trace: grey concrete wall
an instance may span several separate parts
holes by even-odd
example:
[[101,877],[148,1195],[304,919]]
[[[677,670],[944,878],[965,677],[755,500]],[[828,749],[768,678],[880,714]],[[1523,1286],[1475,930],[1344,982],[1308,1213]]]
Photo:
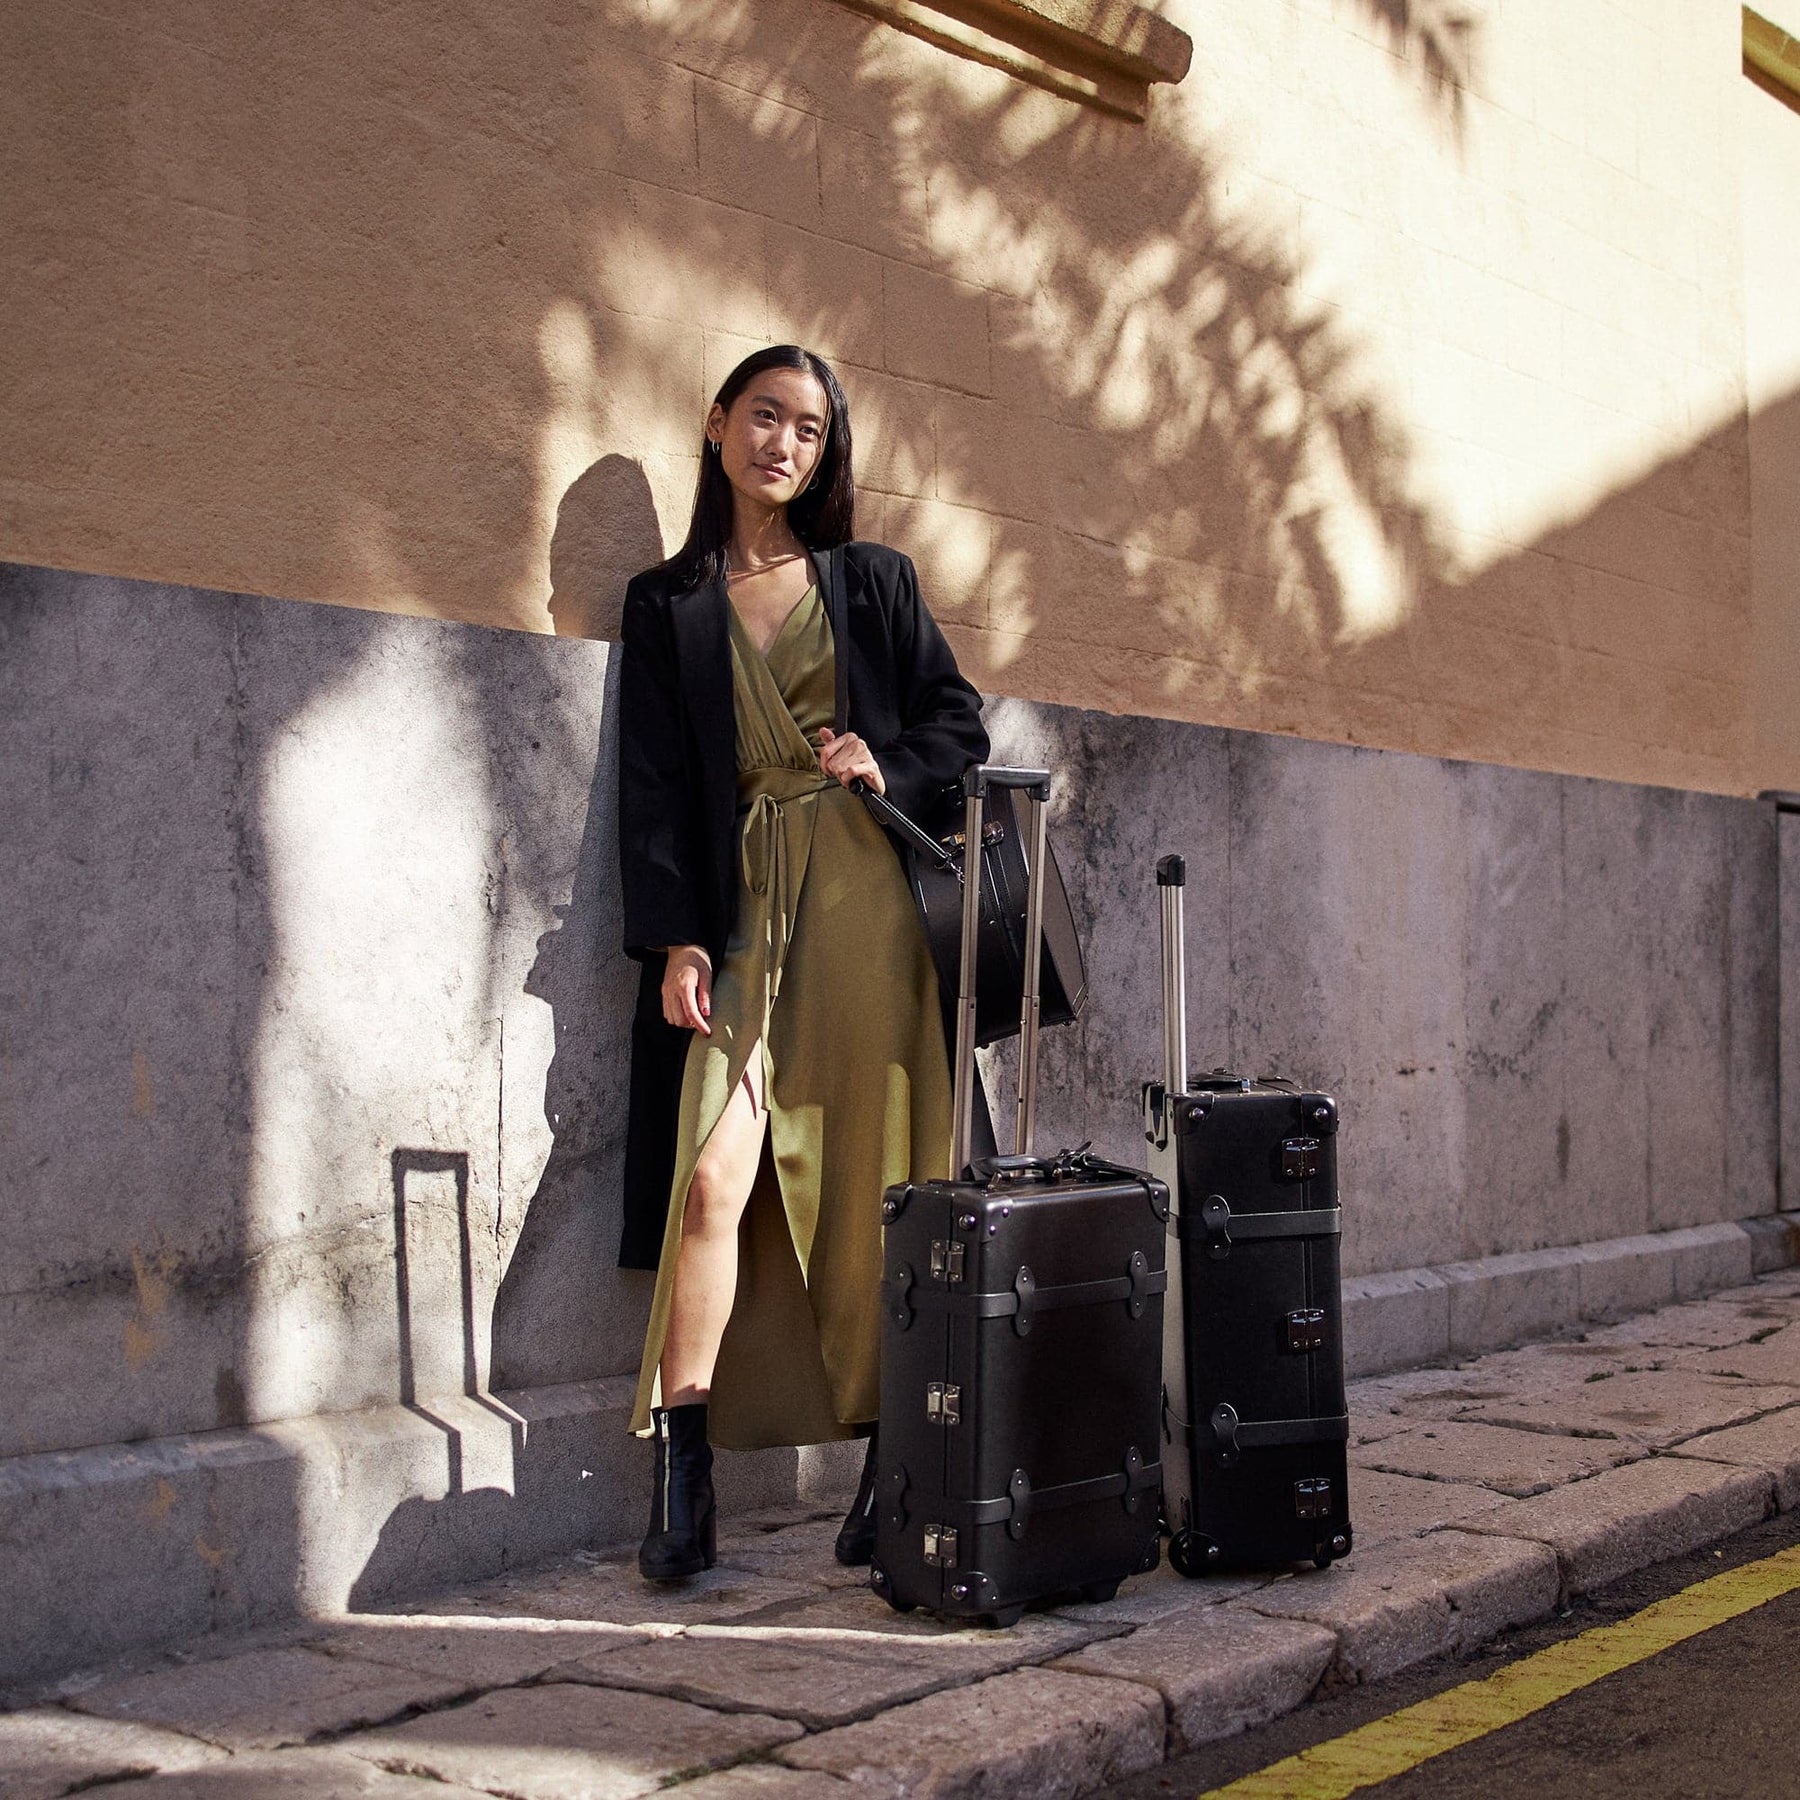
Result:
[[1130,1097],[1160,1055],[1153,860],[1167,850],[1187,855],[1190,1052],[1195,1066],[1277,1073],[1334,1091],[1342,1100],[1346,1273],[1399,1270],[1751,1217],[1774,1210],[1778,1137],[1777,868],[1774,813],[1764,803],[999,701],[989,711],[998,743],[1062,771],[1057,838],[1088,936],[1093,999],[1085,1020],[1045,1040],[1042,1139],[1092,1139],[1123,1157],[1136,1152]]
[[[649,1450],[627,1436],[618,1374],[636,1367],[649,1278],[615,1269],[631,970],[619,953],[607,645],[0,566],[0,774],[7,855],[0,859],[0,1364],[0,1591],[25,1598],[0,1631],[0,1678],[50,1669],[133,1642],[378,1597],[633,1531],[644,1503]],[[771,1452],[736,1461],[729,1479],[744,1504],[794,1493],[797,1458]],[[500,1415],[458,1398],[476,1388],[506,1393]]]
[[[649,1278],[614,1269],[631,968],[619,957],[607,645],[0,566],[0,1178],[0,1367],[0,1586],[58,1606],[0,1642],[0,1673],[57,1666],[128,1640],[390,1593],[632,1528],[646,1456],[622,1434],[621,1383],[637,1359]],[[1773,1211],[1778,1131],[1777,835],[1771,807],[999,700],[989,710],[999,753],[1057,768],[1056,836],[1088,939],[1093,999],[1083,1022],[1045,1038],[1041,1142],[1093,1140],[1127,1160],[1137,1155],[1136,1089],[1158,1057],[1155,856],[1187,853],[1194,1060],[1291,1075],[1342,1097],[1347,1261],[1371,1358],[1463,1342],[1605,1314],[1638,1286],[1726,1279],[1748,1252],[1664,1235]],[[138,1532],[153,1582],[70,1564],[66,1546]],[[444,1397],[497,1390],[538,1435],[474,1427]],[[749,1462],[731,1479],[744,1500],[792,1488],[804,1458]],[[1626,1239],[1581,1265],[1508,1261],[1553,1247]]]
[[6,1030],[0,1360],[15,1378],[0,1420],[0,1456],[257,1423],[487,1385],[525,1386],[615,1373],[631,1363],[641,1332],[644,1280],[612,1268],[625,1076],[620,1047],[631,970],[617,954],[611,768],[602,744],[610,659],[605,645],[11,568],[0,579],[0,750],[13,855],[0,875],[0,1017]]

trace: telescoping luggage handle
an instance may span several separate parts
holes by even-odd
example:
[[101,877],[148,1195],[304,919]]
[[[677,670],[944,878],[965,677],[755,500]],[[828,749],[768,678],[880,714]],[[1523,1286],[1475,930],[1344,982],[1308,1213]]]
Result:
[[1161,929],[1165,1086],[1169,1102],[1188,1091],[1184,909],[1185,859],[1177,853],[1160,857],[1156,867],[1161,913]]
[[976,1030],[976,966],[980,928],[980,887],[986,876],[985,858],[980,855],[988,791],[1022,789],[1033,802],[1028,868],[1015,1156],[1030,1155],[1034,1124],[1039,1019],[1044,876],[1050,772],[1042,769],[976,765],[969,767],[963,778],[965,817],[960,966],[954,1080],[954,1116],[951,1168],[954,1179],[964,1179],[969,1173],[973,1118],[974,1057]]

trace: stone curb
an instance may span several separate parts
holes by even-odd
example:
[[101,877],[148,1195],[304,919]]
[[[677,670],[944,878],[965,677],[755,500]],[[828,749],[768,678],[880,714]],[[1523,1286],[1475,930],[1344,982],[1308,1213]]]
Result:
[[[1714,1345],[1756,1346],[1800,1325],[1800,1281],[1783,1274],[1744,1290],[1606,1329],[1588,1345],[1551,1344],[1492,1356],[1472,1370],[1375,1381],[1352,1393],[1352,1409],[1429,1405],[1408,1417],[1423,1439],[1453,1421],[1463,1435],[1444,1444],[1457,1476],[1404,1475],[1405,1518],[1369,1517],[1365,1542],[1328,1570],[1183,1582],[1167,1569],[1131,1583],[1117,1603],[1034,1612],[1013,1633],[946,1632],[920,1616],[891,1617],[868,1596],[805,1568],[825,1554],[830,1518],[740,1519],[718,1569],[686,1592],[645,1600],[627,1559],[596,1558],[501,1578],[413,1613],[326,1625],[284,1646],[210,1645],[159,1674],[70,1686],[57,1706],[0,1717],[0,1774],[6,1772],[9,1721],[20,1753],[65,1763],[90,1785],[110,1769],[216,1757],[227,1748],[291,1775],[307,1757],[360,1760],[375,1783],[425,1775],[444,1785],[539,1796],[501,1766],[507,1744],[553,1756],[562,1782],[585,1780],[583,1758],[638,1756],[644,1780],[704,1800],[828,1800],[833,1793],[960,1800],[1067,1800],[1296,1709],[1324,1684],[1375,1682],[1433,1657],[1467,1655],[1497,1635],[1548,1616],[1569,1597],[1720,1539],[1800,1502],[1800,1402],[1774,1379],[1750,1380],[1778,1408],[1721,1429],[1697,1429],[1720,1378],[1698,1384],[1675,1357]],[[1628,1458],[1522,1498],[1502,1491],[1513,1449],[1469,1451],[1469,1437],[1596,1443],[1587,1409],[1641,1359],[1668,1371],[1676,1441],[1614,1443]],[[1503,1388],[1546,1408],[1546,1425],[1529,1434],[1467,1417]],[[23,1790],[35,1800],[68,1790],[42,1783]]]
[[1615,1320],[1739,1285],[1800,1261],[1800,1217],[1776,1215],[1348,1278],[1343,1282],[1346,1373],[1354,1378],[1487,1353],[1587,1324]]
[[[480,1396],[460,1395],[245,1427],[0,1459],[0,1585],[15,1602],[0,1617],[0,1684],[40,1679],[128,1650],[221,1630],[235,1630],[427,1592],[627,1535],[643,1507],[649,1456],[623,1431],[634,1383],[621,1377]],[[1345,1365],[1354,1377],[1483,1353],[1515,1341],[1695,1295],[1800,1261],[1800,1217],[1774,1216],[1354,1278],[1345,1283]],[[860,1451],[852,1444],[720,1459],[731,1508],[831,1497],[857,1477]],[[292,1516],[296,1524],[285,1545],[268,1522]]]

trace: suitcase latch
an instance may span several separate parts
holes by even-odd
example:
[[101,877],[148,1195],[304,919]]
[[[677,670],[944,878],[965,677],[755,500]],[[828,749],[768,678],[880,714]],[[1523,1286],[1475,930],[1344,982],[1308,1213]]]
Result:
[[930,1269],[932,1278],[950,1284],[960,1283],[964,1277],[965,1245],[957,1240],[932,1240],[930,1254]]
[[1285,1179],[1304,1181],[1314,1179],[1319,1172],[1321,1143],[1317,1137],[1297,1137],[1284,1140],[1282,1147],[1282,1174]]
[[930,1383],[926,1390],[926,1414],[928,1422],[948,1427],[958,1425],[961,1419],[960,1410],[961,1388],[956,1384]]
[[1232,1246],[1230,1235],[1231,1212],[1229,1204],[1222,1195],[1212,1194],[1204,1200],[1199,1210],[1200,1225],[1207,1241],[1208,1254],[1214,1260],[1223,1260],[1229,1257]]
[[1296,1515],[1299,1520],[1311,1520],[1328,1517],[1331,1509],[1331,1482],[1329,1478],[1312,1478],[1294,1483]]
[[906,1263],[899,1263],[883,1283],[890,1317],[897,1330],[906,1331],[913,1321],[914,1311],[911,1297],[915,1279],[912,1269]]
[[896,1531],[905,1529],[910,1513],[908,1502],[910,1493],[909,1477],[905,1465],[899,1465],[889,1475],[883,1485],[885,1489],[885,1501],[889,1523]]
[[1222,1402],[1214,1408],[1210,1422],[1222,1467],[1234,1467],[1239,1459],[1238,1433],[1240,1421],[1235,1409],[1228,1403]]
[[1325,1343],[1325,1312],[1321,1309],[1300,1309],[1286,1315],[1286,1348],[1292,1352],[1305,1353],[1320,1349]]
[[957,1567],[958,1533],[956,1528],[935,1524],[927,1524],[924,1528],[923,1545],[923,1560],[928,1565],[945,1568]]

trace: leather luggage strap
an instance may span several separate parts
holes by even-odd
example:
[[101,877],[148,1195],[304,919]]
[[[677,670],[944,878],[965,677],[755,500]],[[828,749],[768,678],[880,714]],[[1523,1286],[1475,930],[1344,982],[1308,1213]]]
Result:
[[1117,1277],[1039,1287],[1029,1267],[1020,1265],[1010,1290],[965,1293],[933,1283],[918,1284],[904,1264],[887,1284],[891,1303],[910,1322],[911,1312],[946,1312],[968,1319],[1012,1317],[1016,1334],[1027,1335],[1036,1312],[1123,1301],[1133,1319],[1142,1316],[1147,1298],[1167,1292],[1167,1269],[1151,1270],[1142,1251],[1133,1251],[1127,1274]]
[[1229,1467],[1242,1451],[1297,1445],[1344,1442],[1348,1439],[1348,1416],[1341,1415],[1294,1419],[1241,1421],[1230,1403],[1221,1403],[1214,1408],[1209,1421],[1216,1449]]
[[1021,1538],[1033,1513],[1114,1498],[1122,1499],[1125,1512],[1135,1514],[1142,1495],[1160,1486],[1161,1462],[1145,1463],[1134,1445],[1127,1451],[1123,1467],[1110,1474],[1034,1490],[1023,1468],[1013,1471],[1006,1496],[984,1500],[935,1500],[925,1504],[927,1511],[971,1527],[1005,1522],[1013,1539]]
[[1169,1230],[1179,1238],[1225,1243],[1287,1238],[1305,1238],[1341,1235],[1341,1207],[1333,1207],[1269,1213],[1234,1213],[1221,1196],[1209,1196],[1199,1208],[1170,1215]]

